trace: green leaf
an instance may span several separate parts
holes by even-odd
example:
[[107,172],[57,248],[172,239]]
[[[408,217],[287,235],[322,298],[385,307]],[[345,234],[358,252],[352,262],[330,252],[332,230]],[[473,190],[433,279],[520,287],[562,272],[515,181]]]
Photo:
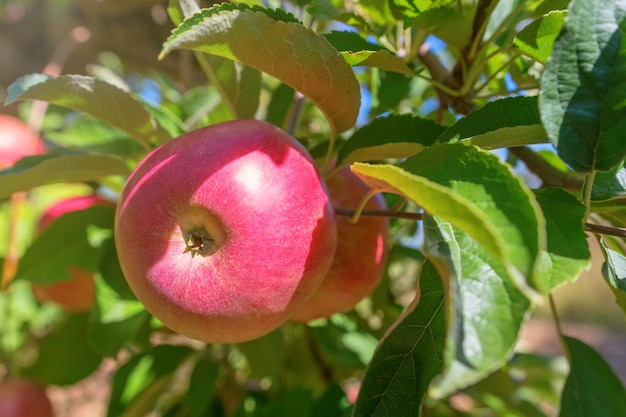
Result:
[[96,280],[96,305],[91,314],[87,331],[88,340],[93,350],[103,356],[115,357],[121,349],[125,347],[139,332],[151,317],[140,302],[136,300],[122,300],[103,280]]
[[614,295],[617,303],[626,316],[626,256],[606,246],[604,240],[600,240],[601,247],[605,255],[605,260],[602,266],[602,274]]
[[542,77],[539,102],[542,120],[551,142],[555,145],[560,156],[574,171],[587,172],[594,170],[607,171],[619,164],[626,156],[626,142],[623,138],[623,133],[626,129],[626,40],[624,33],[626,22],[626,2],[610,0],[577,0],[572,3],[564,23],[563,32],[555,42],[553,54],[547,63]]
[[266,121],[267,121],[281,128],[286,128],[288,121],[288,117],[290,114],[290,109],[293,104],[295,96],[295,91],[289,86],[281,82],[280,85],[273,90],[270,101],[267,108]]
[[614,417],[626,414],[626,391],[623,384],[603,358],[593,349],[584,343],[574,338],[564,336],[564,341],[570,356],[570,372],[563,389],[559,417]]
[[385,50],[371,51],[366,50],[364,51],[355,51],[357,52],[344,51],[340,52],[341,56],[345,59],[348,64],[352,66],[365,66],[377,68],[387,71],[398,73],[411,76],[413,72],[402,59]]
[[315,401],[312,407],[310,415],[312,417],[322,416],[327,417],[349,417],[351,414],[351,408],[345,393],[339,385],[331,383],[321,397]]
[[419,281],[419,295],[380,343],[374,356],[368,367],[361,386],[353,414],[354,417],[400,416],[419,415],[423,398],[432,379],[441,371],[445,333],[445,310],[443,285],[439,276],[432,264],[426,262],[421,269]]
[[496,260],[480,245],[468,235],[444,221],[427,216],[424,221],[425,247],[429,259],[437,268],[447,285],[449,300],[447,314],[448,330],[444,358],[445,370],[434,382],[428,393],[435,398],[443,398],[482,379],[506,363],[511,356],[530,305],[529,301],[517,287],[501,263]]
[[552,11],[559,10],[566,10],[571,0],[544,0],[538,5],[534,11],[533,16],[538,17],[546,14]]
[[324,37],[305,27],[291,16],[283,12],[241,5],[237,6],[224,4],[201,12],[182,22],[165,42],[161,57],[176,49],[184,48],[197,50],[235,60],[271,75],[294,88],[312,101],[326,116],[334,132],[343,132],[355,124],[360,105],[360,87],[352,70],[339,53]]
[[[163,130],[167,132],[167,135],[161,135],[160,140],[166,141],[170,138],[178,137],[187,131],[187,129],[183,122],[172,112],[167,107],[163,106],[156,107],[148,104],[144,104],[147,110]],[[163,141],[158,143],[164,143]]]
[[377,118],[367,125],[357,130],[342,147],[339,153],[338,158],[340,164],[347,164],[358,161],[380,160],[390,158],[399,158],[408,157],[420,151],[425,147],[432,145],[437,137],[444,131],[445,127],[437,124],[433,121],[408,114],[403,115],[393,115]]
[[537,97],[528,97],[521,96],[496,100],[458,120],[455,124],[442,133],[436,142],[453,142],[466,139],[473,144],[485,149],[492,149],[548,142],[547,137],[541,123],[537,102]]
[[[508,21],[513,17],[515,17],[515,5],[520,3],[516,0],[504,0],[506,1],[489,2],[483,3],[484,7],[480,12],[489,17],[486,23],[486,27],[482,38],[485,42],[500,31],[501,34],[501,27],[508,24],[509,27],[514,25]],[[498,38],[502,38],[503,34],[495,39],[494,43],[498,44],[499,40]]]
[[[135,401],[140,400],[142,392],[148,392],[150,398],[143,401],[149,401],[153,409],[156,402],[162,393],[167,389],[168,379],[172,374],[193,351],[189,347],[183,346],[160,345],[147,352],[134,356],[118,369],[113,378],[107,416],[112,417],[120,416],[129,410]],[[147,411],[140,414],[128,414],[131,415],[145,415]],[[150,385],[159,381],[165,381],[154,385]]]
[[313,0],[307,10],[308,13],[315,18],[321,20],[327,20],[339,14],[339,11],[331,1],[332,0]]
[[354,163],[351,169],[372,186],[382,190],[401,194],[417,203],[429,214],[450,222],[454,226],[466,232],[507,268],[508,273],[515,279],[518,285],[528,291],[527,295],[533,295],[526,283],[532,277],[535,262],[540,250],[545,248],[544,218],[534,196],[519,177],[513,176],[507,166],[501,163],[495,155],[463,143],[433,145],[402,163],[399,167],[391,165],[371,165],[359,163]]
[[539,18],[526,26],[523,30],[519,32],[514,40],[514,44],[525,54],[544,64],[545,64],[552,53],[553,45],[561,31],[566,14],[566,11],[553,11]]
[[376,51],[385,50],[390,51],[384,47],[375,43],[369,42],[360,35],[359,33],[351,31],[340,31],[335,30],[324,34],[325,38],[329,41],[334,48],[341,52],[352,51],[350,52],[365,51]]
[[260,72],[254,68],[217,55],[212,55],[204,57],[214,76],[211,80],[213,85],[217,87],[222,100],[227,102],[233,117],[238,118],[253,118],[258,108],[262,83],[262,77]]
[[70,279],[68,265],[88,271],[97,271],[99,267],[106,244],[90,239],[90,232],[103,232],[108,235],[112,235],[114,216],[114,207],[102,205],[96,205],[83,210],[69,212],[58,218],[47,227],[41,233],[31,246],[26,250],[19,263],[16,279],[25,279],[32,282],[45,284]]
[[626,168],[624,168],[624,164],[623,162],[608,172],[599,172],[595,175],[592,186],[591,199],[593,202],[604,201],[615,199],[623,199],[626,195]]
[[273,382],[277,381],[281,371],[284,366],[285,356],[284,358],[285,346],[281,330],[278,329],[260,338],[250,341],[242,343],[238,343],[236,346],[244,355],[250,367],[250,376],[256,378],[270,378]]
[[180,24],[184,18],[188,17],[196,13],[200,12],[201,9],[197,2],[193,0],[169,0],[167,9],[171,20],[176,25]]
[[452,8],[446,7],[438,7],[421,12],[413,21],[414,25],[421,29],[436,36],[448,44],[454,47],[457,51],[461,51],[472,39],[472,18],[470,14],[466,15]]
[[602,248],[606,255],[606,260],[603,265],[602,271],[605,278],[611,286],[621,291],[626,292],[626,257],[620,253],[606,246],[602,240],[601,242]]
[[341,314],[337,314],[330,317],[324,326],[316,326],[312,328],[312,334],[319,348],[320,352],[328,364],[337,368],[345,368],[360,369],[369,363],[378,342],[372,335],[359,329],[354,321],[347,316]]
[[86,340],[86,330],[88,318],[87,314],[74,314],[67,317],[67,321],[47,335],[38,342],[39,352],[35,363],[24,371],[24,376],[36,379],[45,384],[62,385],[72,384],[86,377],[98,368],[102,358],[92,350]]
[[40,186],[57,183],[97,180],[107,176],[116,175],[126,175],[130,172],[128,166],[121,160],[113,156],[104,154],[94,154],[75,151],[60,150],[49,152],[44,155],[25,157],[18,161],[13,167],[0,171],[0,199],[6,198],[15,192],[24,191]]
[[268,405],[265,411],[269,416],[278,417],[292,417],[297,415],[301,415],[305,416],[310,415],[310,410],[313,404],[313,399],[311,390],[302,386],[298,386],[285,389],[281,391],[279,396],[274,398]]
[[129,92],[124,91],[113,85],[88,76],[76,75],[62,75],[55,78],[40,74],[32,74],[20,78],[8,87],[8,96],[5,103],[9,104],[17,100],[40,100],[85,113],[112,125],[123,131],[146,147],[153,141],[160,143],[165,142],[169,137],[166,131],[161,129],[156,123],[141,101]]
[[[387,0],[368,0],[359,3],[359,14],[365,17],[370,25],[379,25],[383,27],[390,27],[397,23],[397,18],[394,14],[396,8],[395,3]],[[415,8],[412,3],[411,8]]]
[[136,298],[129,286],[125,278],[120,266],[115,245],[114,239],[109,239],[105,244],[101,258],[101,262],[98,269],[102,277],[110,289],[116,293],[118,297],[124,300],[136,300]]
[[535,191],[536,198],[542,209],[546,221],[547,243],[547,251],[542,251],[538,265],[538,270],[534,280],[534,285],[541,293],[548,294],[564,283],[574,281],[582,271],[587,269],[591,266],[590,253],[587,242],[587,237],[582,225],[587,213],[585,207],[573,196],[561,189],[555,188],[547,188]]
[[333,31],[325,35],[326,39],[340,52],[348,64],[352,66],[368,66],[399,73],[412,76],[413,72],[403,59],[393,54],[388,50],[378,45],[370,43],[365,40],[358,34],[354,32],[347,32]]
[[82,114],[72,119],[71,124],[59,131],[49,131],[45,133],[46,138],[50,141],[62,147],[79,151],[118,155],[123,157],[126,156],[139,155],[145,152],[145,148],[130,138],[122,131],[87,115]]
[[[150,414],[156,409],[167,408],[168,404],[163,401],[167,398],[166,394],[172,390],[172,387],[175,383],[175,379],[173,374],[168,374],[154,379],[125,407],[123,416],[145,416]],[[172,417],[169,413],[167,417]]]
[[626,223],[626,207],[622,199],[616,199],[607,201],[592,203],[591,206],[591,212],[599,214],[603,219],[607,220],[615,227],[623,227]]
[[399,105],[410,93],[413,77],[409,77],[405,75],[394,72],[382,71],[378,71],[379,82],[372,82],[372,108],[369,114],[379,115],[389,111],[397,111]]
[[207,412],[211,405],[216,388],[219,375],[219,369],[216,364],[206,358],[201,358],[196,364],[190,377],[189,384],[189,388],[186,393],[186,397],[190,410],[190,417],[210,415]]
[[[177,110],[185,126],[192,127],[208,125],[217,121],[214,116],[218,111],[223,99],[220,93],[214,88],[206,86],[200,86],[187,89],[177,102]],[[228,117],[233,117],[230,113],[224,120],[229,120]]]
[[[554,370],[549,368],[552,364],[547,356],[543,356],[540,360],[533,360],[538,363],[531,368],[527,366],[520,366],[520,354],[516,354],[505,366],[497,370],[481,381],[462,391],[475,400],[474,409],[487,409],[495,416],[522,417],[548,417],[545,412],[545,405],[558,403],[562,381],[566,378],[555,375]],[[562,364],[562,358],[557,358],[558,362]]]

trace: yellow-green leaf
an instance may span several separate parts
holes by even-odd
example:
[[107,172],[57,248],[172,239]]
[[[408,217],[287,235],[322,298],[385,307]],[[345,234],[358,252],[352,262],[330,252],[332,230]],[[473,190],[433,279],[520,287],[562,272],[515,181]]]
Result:
[[554,43],[562,28],[566,13],[565,11],[553,11],[548,14],[539,18],[528,25],[518,34],[513,43],[519,47],[522,52],[531,57],[544,64],[551,55]]
[[147,147],[150,142],[162,143],[171,138],[167,132],[157,124],[144,104],[132,94],[106,82],[88,76],[76,75],[62,75],[56,78],[41,74],[32,74],[23,77],[14,82],[8,89],[7,105],[17,100],[40,100],[85,113],[120,129],[131,137]]
[[360,104],[360,88],[353,70],[326,38],[305,27],[290,15],[257,7],[251,8],[244,5],[222,5],[209,9],[205,9],[182,22],[165,43],[161,54],[162,58],[173,50],[183,48],[201,51],[235,60],[273,76],[306,96],[324,113],[335,132],[341,132],[351,128],[355,124]]
[[121,160],[113,156],[102,154],[89,154],[80,152],[62,151],[57,151],[38,156],[26,157],[16,163],[13,167],[0,172],[0,199],[5,198],[16,192],[28,190],[38,186],[56,183],[93,180],[112,175],[126,175],[129,171],[127,165]]
[[493,155],[470,145],[458,143],[434,145],[408,159],[399,166],[389,165],[373,165],[354,163],[351,168],[369,184],[382,190],[401,194],[417,203],[429,214],[450,222],[454,226],[468,234],[487,250],[497,261],[502,263],[516,283],[529,296],[537,296],[527,285],[533,275],[538,254],[546,248],[545,220],[532,192]]

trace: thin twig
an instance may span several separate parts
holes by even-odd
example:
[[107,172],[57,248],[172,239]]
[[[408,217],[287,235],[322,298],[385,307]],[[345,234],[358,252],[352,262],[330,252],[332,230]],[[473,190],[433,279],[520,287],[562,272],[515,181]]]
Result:
[[557,332],[566,358],[571,365],[571,353],[567,344],[565,340],[565,336],[562,330],[561,324],[558,312],[554,298],[552,294],[548,296],[550,308]]
[[574,191],[580,191],[583,184],[583,179],[579,176],[575,174],[561,171],[550,164],[544,159],[529,148],[524,146],[512,147],[508,150],[519,159],[525,163],[529,170],[536,174],[542,181],[544,186],[555,186]]
[[[360,216],[373,217],[383,217],[404,219],[415,220],[419,221],[423,219],[423,214],[421,213],[404,212],[387,210],[364,210],[360,212]],[[356,214],[356,210],[352,209],[334,208],[335,214],[347,217],[352,217]]]
[[[386,210],[363,210],[360,214],[361,217],[383,217],[403,219],[414,220],[419,221],[423,220],[423,214],[421,213]],[[585,231],[601,234],[613,236],[626,239],[626,228],[620,228],[589,223],[585,223],[584,226]],[[335,214],[346,217],[352,217],[356,214],[356,210],[352,209],[338,208],[334,208]]]
[[626,228],[621,228],[601,225],[589,223],[584,223],[584,229],[591,232],[606,235],[613,236],[626,239]]

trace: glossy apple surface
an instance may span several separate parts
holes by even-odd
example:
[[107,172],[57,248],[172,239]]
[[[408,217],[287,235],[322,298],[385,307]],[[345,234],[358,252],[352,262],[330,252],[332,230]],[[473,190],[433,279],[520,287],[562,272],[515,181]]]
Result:
[[13,116],[0,114],[0,169],[11,167],[16,162],[20,159],[26,156],[43,153],[43,145],[37,133],[30,128],[21,120]]
[[[50,284],[35,284],[31,286],[33,294],[39,302],[51,302],[55,303],[68,312],[81,312],[90,311],[95,301],[95,285],[93,273],[79,268],[70,266],[69,271],[71,279],[66,281],[61,281]],[[38,231],[40,232],[57,218],[66,213],[86,209],[96,204],[109,205],[114,204],[95,195],[80,196],[64,199],[50,206],[44,213],[39,222]]]
[[[361,300],[370,294],[381,281],[386,263],[389,220],[383,217],[361,217],[357,223],[351,223],[348,217],[337,216],[338,242],[334,260],[327,275],[319,288],[308,302],[293,315],[293,321],[307,321],[315,318],[328,317],[335,313],[350,310]],[[364,196],[370,191],[370,187],[349,170],[348,166],[338,171],[327,180],[327,184],[333,206],[337,208],[356,209]],[[379,193],[368,200],[365,210],[379,210],[387,208],[384,198]]]
[[31,380],[9,380],[0,383],[0,416],[5,417],[53,417],[53,412],[52,406],[43,386]]
[[328,271],[336,246],[336,222],[325,187],[308,153],[297,141],[278,128],[259,120],[238,120],[213,125],[190,132],[156,149],[140,162],[125,184],[116,212],[115,239],[121,267],[132,290],[150,312],[172,330],[192,338],[212,343],[233,343],[257,338],[277,328],[310,297]]

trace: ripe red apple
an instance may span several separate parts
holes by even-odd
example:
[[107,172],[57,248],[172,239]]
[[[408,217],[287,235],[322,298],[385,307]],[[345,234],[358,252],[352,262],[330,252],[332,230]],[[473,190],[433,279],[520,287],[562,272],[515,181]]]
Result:
[[[68,312],[81,312],[90,311],[95,301],[95,286],[93,273],[79,268],[70,266],[68,269],[71,279],[66,281],[61,281],[50,284],[34,284],[31,286],[34,297],[41,302],[54,302]],[[98,204],[109,205],[113,206],[112,202],[103,199],[95,195],[83,196],[72,197],[59,201],[48,208],[44,213],[38,224],[38,231],[40,232],[56,219],[66,213],[85,209]]]
[[42,153],[44,149],[43,145],[37,133],[19,119],[13,116],[0,114],[0,169],[11,167],[20,159],[26,156]]
[[277,328],[310,297],[328,271],[336,246],[336,222],[326,189],[309,154],[297,141],[278,128],[259,120],[238,120],[216,124],[190,132],[156,149],[140,162],[125,184],[116,211],[115,238],[120,264],[131,289],[150,312],[172,330],[192,338],[211,343],[235,343],[257,338]]
[[[337,221],[338,239],[336,253],[328,273],[320,286],[311,299],[292,316],[292,320],[304,322],[315,318],[328,317],[334,313],[348,311],[372,292],[379,283],[383,275],[386,262],[389,220],[383,217],[362,217],[355,223],[351,223],[348,217],[338,216]],[[356,209],[363,198],[371,189],[351,171],[348,166],[338,171],[328,179],[327,184],[333,206],[337,208]],[[387,209],[383,196],[378,194],[368,200],[365,210]]]
[[53,412],[52,406],[43,386],[31,380],[8,380],[0,383],[0,416],[5,417],[53,417]]

